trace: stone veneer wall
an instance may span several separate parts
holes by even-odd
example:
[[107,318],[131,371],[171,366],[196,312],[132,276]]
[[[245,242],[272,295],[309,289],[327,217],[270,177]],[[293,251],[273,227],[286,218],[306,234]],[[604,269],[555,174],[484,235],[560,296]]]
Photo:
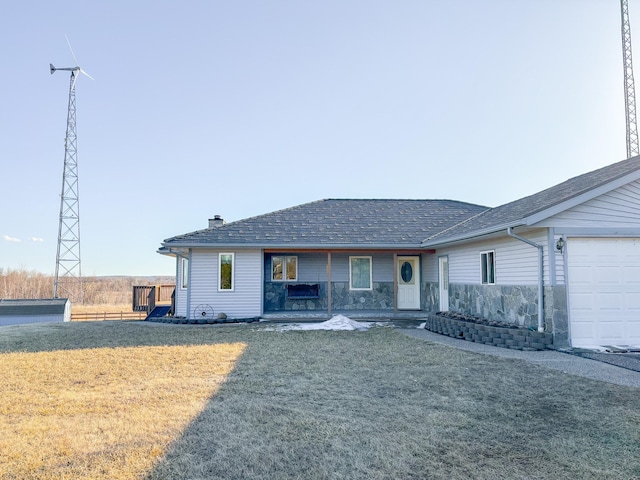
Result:
[[[393,282],[374,282],[372,290],[349,290],[349,282],[332,282],[332,309],[339,310],[393,310],[394,289]],[[280,282],[265,282],[264,291],[264,312],[289,311],[302,311],[327,310],[327,282],[319,282],[319,298],[309,299],[286,298],[286,283]]]
[[327,310],[327,282],[315,282],[319,284],[319,298],[301,298],[291,299],[287,298],[287,284],[283,282],[265,282],[264,297],[264,312],[287,311],[299,311]]
[[569,341],[568,312],[567,295],[567,291],[565,286],[555,286],[551,287],[546,287],[544,292],[545,298],[544,313],[545,319],[550,319],[552,326],[551,331],[554,337],[554,344],[557,347],[569,347]]
[[[505,322],[528,328],[537,328],[538,322],[538,286],[450,284],[449,289],[449,305],[451,311],[477,316],[488,319]],[[545,331],[553,333],[555,346],[568,346],[568,318],[566,296],[566,288],[562,286],[545,287],[544,296],[544,303]]]
[[349,290],[349,282],[332,282],[332,308],[336,310],[393,310],[394,306],[394,286],[393,282],[373,282],[373,290]]
[[436,282],[421,282],[421,310],[427,312],[436,312],[439,308],[439,284]]

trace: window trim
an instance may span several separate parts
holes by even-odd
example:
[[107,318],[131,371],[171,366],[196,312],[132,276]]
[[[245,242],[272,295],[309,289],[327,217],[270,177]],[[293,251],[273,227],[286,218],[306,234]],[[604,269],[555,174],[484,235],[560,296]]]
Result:
[[[349,256],[349,289],[355,291],[369,291],[373,290],[373,263],[372,256]],[[360,287],[354,287],[353,284],[352,259],[369,259],[369,287],[362,288]]]
[[[481,285],[496,285],[496,257],[495,250],[488,250],[480,252],[480,261]],[[491,262],[488,261],[491,259]]]
[[[217,282],[218,292],[233,292],[235,289],[235,252],[218,252],[218,280]],[[222,288],[222,259],[226,256],[231,256],[231,282],[230,288]]]
[[184,290],[188,289],[189,283],[189,259],[186,257],[181,257],[181,289]]
[[[271,282],[298,282],[298,271],[299,259],[297,255],[271,255]],[[274,266],[273,259],[278,258],[282,259],[283,265],[282,275],[282,279],[274,279]],[[292,258],[296,258],[295,278],[291,279],[287,278],[288,276],[288,259]]]

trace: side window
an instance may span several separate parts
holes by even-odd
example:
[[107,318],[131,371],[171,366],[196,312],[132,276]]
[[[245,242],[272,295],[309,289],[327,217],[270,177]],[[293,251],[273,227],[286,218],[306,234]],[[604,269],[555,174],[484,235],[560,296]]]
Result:
[[481,284],[495,284],[495,251],[481,252]]
[[272,272],[272,281],[296,281],[297,279],[298,256],[274,256],[271,258]]
[[218,291],[234,291],[234,272],[235,262],[234,253],[219,253],[219,274]]
[[189,260],[186,258],[182,258],[181,269],[181,288],[185,290],[188,286],[189,272]]
[[349,258],[350,284],[350,290],[372,290],[372,257],[358,256],[353,256]]

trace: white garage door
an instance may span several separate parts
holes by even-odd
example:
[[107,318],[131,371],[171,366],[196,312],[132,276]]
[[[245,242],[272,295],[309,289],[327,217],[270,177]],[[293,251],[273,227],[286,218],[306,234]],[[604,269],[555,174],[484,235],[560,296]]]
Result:
[[575,347],[582,347],[640,345],[640,238],[569,238],[567,244],[569,291],[569,313],[571,344]]

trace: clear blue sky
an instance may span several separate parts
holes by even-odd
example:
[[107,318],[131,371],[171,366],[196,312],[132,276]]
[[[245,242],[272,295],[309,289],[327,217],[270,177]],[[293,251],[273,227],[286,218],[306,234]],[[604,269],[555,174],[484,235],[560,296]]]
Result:
[[[64,36],[68,36],[81,66],[96,79],[80,77],[76,87],[82,263],[83,275],[173,275],[174,261],[155,252],[165,238],[207,227],[207,219],[219,214],[232,221],[324,198],[447,198],[495,207],[626,157],[619,0],[427,0],[113,1],[13,1],[0,18],[2,103],[0,115],[2,174],[0,226],[0,267],[54,273],[69,82],[68,72],[49,73],[49,64],[75,66]],[[640,63],[640,1],[629,0],[633,47]]]

